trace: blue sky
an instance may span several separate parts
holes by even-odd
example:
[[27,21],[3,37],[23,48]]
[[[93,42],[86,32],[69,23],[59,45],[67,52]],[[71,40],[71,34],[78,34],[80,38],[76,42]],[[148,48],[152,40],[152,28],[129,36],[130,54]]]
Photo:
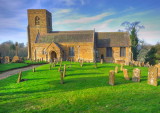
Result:
[[125,28],[121,26],[121,22],[127,21],[132,22],[136,21],[140,21],[141,25],[145,25],[145,29],[140,30],[138,34],[139,38],[145,40],[146,43],[155,44],[159,41],[160,43],[160,0],[0,0],[0,43],[10,40],[27,43],[27,22],[28,24],[27,15],[27,9],[46,9],[52,13],[53,31],[57,31],[58,30],[62,31],[77,30],[92,30],[94,29],[98,32],[115,32],[119,30],[119,29],[123,30]]

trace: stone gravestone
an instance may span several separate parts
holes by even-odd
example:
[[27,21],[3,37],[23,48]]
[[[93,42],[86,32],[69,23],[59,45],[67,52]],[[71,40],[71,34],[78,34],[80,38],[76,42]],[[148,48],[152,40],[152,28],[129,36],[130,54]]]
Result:
[[22,72],[20,70],[19,75],[17,81],[17,83],[19,83],[23,80],[21,79],[22,77]]
[[5,56],[5,63],[9,63],[10,61],[10,57],[9,56]]
[[60,83],[63,84],[64,84],[64,82],[63,71],[60,71]]
[[14,56],[12,60],[12,62],[19,62],[19,57],[18,56]]
[[102,58],[100,62],[101,62],[102,65],[103,63],[103,59]]
[[158,78],[160,78],[160,64],[156,64],[158,65],[154,65],[158,68]]
[[115,69],[115,73],[118,73],[118,66],[116,66]]
[[64,78],[66,75],[66,64],[64,64],[63,76]]
[[123,71],[123,64],[121,64],[121,66],[120,70]]
[[127,80],[130,80],[128,73],[128,70],[127,69],[123,69],[124,78]]
[[140,82],[140,80],[141,70],[137,68],[136,68],[133,70],[132,81],[136,82]]
[[115,72],[112,70],[110,70],[109,73],[109,84],[113,86],[115,83]]
[[159,85],[158,84],[157,79],[158,81],[158,68],[153,66],[151,66],[150,68],[149,66],[148,73],[148,84],[155,86]]

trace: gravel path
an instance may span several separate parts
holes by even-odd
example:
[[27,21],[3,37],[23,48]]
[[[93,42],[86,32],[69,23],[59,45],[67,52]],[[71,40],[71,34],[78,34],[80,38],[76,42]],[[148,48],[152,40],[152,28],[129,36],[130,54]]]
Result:
[[[18,73],[21,71],[24,72],[22,71],[26,71],[32,69],[33,69],[33,66],[27,66],[29,67],[24,67],[20,68],[7,71],[0,74],[0,80],[8,77]],[[35,66],[34,67],[38,67],[43,65],[33,65]]]

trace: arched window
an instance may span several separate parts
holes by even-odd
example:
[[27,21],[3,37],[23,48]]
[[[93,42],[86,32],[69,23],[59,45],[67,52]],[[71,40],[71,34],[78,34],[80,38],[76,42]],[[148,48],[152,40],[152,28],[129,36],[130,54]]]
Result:
[[40,19],[37,15],[35,18],[35,25],[40,25]]

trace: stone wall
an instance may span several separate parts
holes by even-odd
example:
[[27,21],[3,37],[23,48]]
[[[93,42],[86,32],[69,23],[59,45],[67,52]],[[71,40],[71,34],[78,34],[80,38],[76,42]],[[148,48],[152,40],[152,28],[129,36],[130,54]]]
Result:
[[[60,43],[57,45],[53,43],[35,43],[33,47],[32,48],[32,59],[34,60],[43,58],[44,60],[48,60],[48,62],[51,57],[51,51],[55,51],[57,55],[57,57],[59,60],[62,56],[63,60],[67,60],[71,58],[75,61],[78,61],[78,59],[83,59],[84,61],[88,61],[92,62],[94,57],[93,56],[93,43],[89,42],[87,43],[83,43],[77,42],[79,43]],[[74,47],[74,57],[70,57],[69,54],[69,47]],[[48,54],[43,54],[43,50],[45,49],[47,53]]]
[[120,47],[113,47],[112,50],[112,57],[107,57],[106,54],[107,51],[106,48],[97,48],[98,52],[98,60],[100,60],[102,53],[104,57],[104,61],[110,63],[108,62],[117,63],[122,63],[123,62],[128,65],[131,60],[131,48],[130,47],[126,47],[126,56],[124,57],[120,57]]

